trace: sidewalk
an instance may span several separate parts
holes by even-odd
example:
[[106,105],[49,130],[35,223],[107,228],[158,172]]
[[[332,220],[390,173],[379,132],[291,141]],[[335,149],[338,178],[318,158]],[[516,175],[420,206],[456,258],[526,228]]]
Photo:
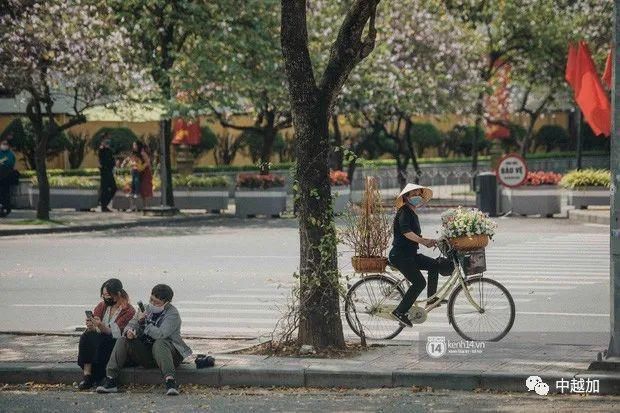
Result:
[[[556,392],[555,381],[585,378],[600,380],[600,394],[620,394],[620,372],[588,372],[587,367],[601,349],[599,345],[583,345],[504,343],[488,343],[481,354],[447,354],[439,358],[431,358],[426,353],[426,342],[386,341],[377,344],[365,351],[347,358],[338,359],[278,357],[233,354],[234,348],[246,347],[255,343],[219,340],[187,340],[196,353],[212,353],[216,359],[216,367],[197,371],[190,358],[178,370],[178,382],[216,386],[341,387],[345,388],[418,387],[432,387],[438,389],[473,390],[478,389],[526,392],[525,381],[530,375],[540,376],[549,386],[551,392]],[[80,378],[80,370],[75,363],[78,337],[0,335],[0,383],[16,384],[30,382],[72,384]],[[133,368],[124,370],[121,381],[142,384],[159,384],[161,380],[158,371]]]
[[206,214],[202,211],[196,211],[189,213],[184,211],[174,216],[166,217],[159,217],[145,216],[140,212],[113,212],[109,213],[95,212],[79,212],[71,210],[51,210],[49,223],[36,220],[36,210],[13,210],[8,217],[0,218],[0,236],[9,236],[33,234],[40,234],[93,231],[154,225],[203,221],[226,215],[227,214]]

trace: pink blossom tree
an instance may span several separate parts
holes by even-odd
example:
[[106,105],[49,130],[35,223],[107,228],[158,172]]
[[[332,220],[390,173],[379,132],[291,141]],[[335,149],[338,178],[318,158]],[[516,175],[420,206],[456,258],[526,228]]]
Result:
[[[48,140],[62,132],[87,120],[84,113],[87,108],[121,98],[133,89],[147,86],[143,76],[128,64],[131,45],[124,30],[115,26],[111,20],[111,11],[103,2],[84,0],[59,0],[39,1],[11,0],[11,12],[0,16],[0,87],[26,96],[26,113],[32,123],[36,137],[36,170],[39,187],[38,219],[49,220],[49,186],[46,169],[46,159]],[[55,116],[55,107],[60,101],[72,108],[64,117]]]

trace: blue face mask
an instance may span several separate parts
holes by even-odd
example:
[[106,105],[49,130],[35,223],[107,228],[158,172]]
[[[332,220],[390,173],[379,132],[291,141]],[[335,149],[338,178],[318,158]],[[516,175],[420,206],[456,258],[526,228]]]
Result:
[[414,196],[408,199],[409,204],[415,207],[416,207],[422,204],[423,200],[424,199],[420,196]]

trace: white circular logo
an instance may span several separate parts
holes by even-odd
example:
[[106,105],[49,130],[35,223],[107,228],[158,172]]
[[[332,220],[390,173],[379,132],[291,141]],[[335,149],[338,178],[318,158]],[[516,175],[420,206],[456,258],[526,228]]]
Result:
[[507,154],[499,162],[497,166],[496,173],[498,179],[501,184],[508,187],[516,187],[522,185],[527,176],[527,166],[524,159],[519,154]]
[[426,350],[428,355],[434,358],[439,358],[446,354],[447,348],[446,338],[442,336],[428,336],[427,339]]

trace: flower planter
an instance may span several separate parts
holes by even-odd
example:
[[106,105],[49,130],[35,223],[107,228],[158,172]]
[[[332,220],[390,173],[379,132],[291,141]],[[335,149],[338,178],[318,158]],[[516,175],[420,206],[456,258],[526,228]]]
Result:
[[600,205],[605,206],[610,205],[610,189],[603,187],[583,187],[567,190],[567,204],[573,206],[577,209],[584,209],[591,205]]
[[239,188],[235,193],[236,216],[243,217],[247,217],[259,215],[263,215],[277,217],[286,210],[286,192],[284,187],[279,188],[261,189],[257,189]]
[[[124,211],[125,210],[130,210],[133,206],[139,210],[143,210],[144,206],[142,199],[139,197],[135,199],[131,199],[127,194],[119,190],[115,195],[112,201],[112,208],[118,210]],[[153,192],[153,197],[148,199],[147,206],[155,206],[161,204],[161,194],[158,190],[157,192]]]
[[219,211],[228,209],[229,195],[227,187],[217,188],[201,188],[197,187],[187,188],[187,187],[174,188],[174,193],[175,207],[182,209],[204,209],[208,211]]
[[11,194],[11,205],[13,209],[33,209],[36,205],[31,205],[30,192],[32,187],[32,183],[30,178],[21,178],[17,186],[12,187]]
[[351,191],[350,187],[346,186],[332,186],[331,191],[334,201],[333,210],[335,214],[340,214],[344,211],[351,198]]
[[[97,189],[71,188],[50,188],[50,209],[64,209],[87,210],[97,207],[99,198]],[[39,198],[39,188],[31,188],[29,192],[31,205],[36,208]]]
[[513,188],[503,188],[501,192],[501,203],[503,212],[511,211],[516,214],[525,215],[535,215],[539,214],[542,216],[550,217],[554,214],[561,212],[562,189],[556,185],[541,185],[537,186],[524,186]]

